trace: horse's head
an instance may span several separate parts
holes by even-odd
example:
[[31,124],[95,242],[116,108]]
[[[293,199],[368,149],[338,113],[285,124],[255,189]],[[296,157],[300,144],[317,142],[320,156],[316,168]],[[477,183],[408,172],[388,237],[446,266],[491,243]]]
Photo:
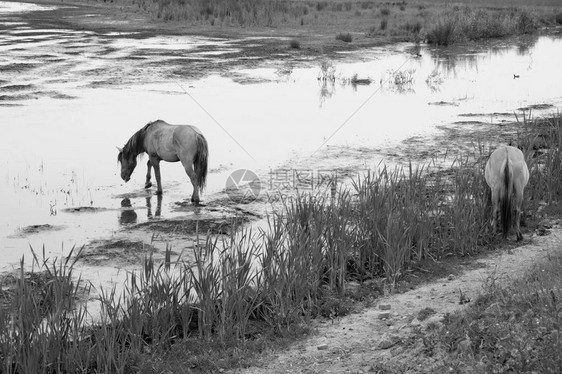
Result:
[[123,153],[123,149],[118,147],[119,152],[117,157],[118,161],[121,165],[121,178],[126,182],[128,182],[137,164],[136,157],[130,154]]

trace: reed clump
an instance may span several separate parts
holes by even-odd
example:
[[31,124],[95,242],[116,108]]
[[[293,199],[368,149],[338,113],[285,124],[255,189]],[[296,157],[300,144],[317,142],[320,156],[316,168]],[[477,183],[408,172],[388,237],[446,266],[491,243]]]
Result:
[[528,12],[524,10],[515,10],[511,12],[492,12],[479,9],[473,9],[468,7],[463,9],[453,10],[439,16],[435,24],[428,27],[426,38],[428,43],[444,46],[468,41],[476,41],[482,39],[497,38],[512,35],[517,35],[535,32],[538,27],[536,19]]

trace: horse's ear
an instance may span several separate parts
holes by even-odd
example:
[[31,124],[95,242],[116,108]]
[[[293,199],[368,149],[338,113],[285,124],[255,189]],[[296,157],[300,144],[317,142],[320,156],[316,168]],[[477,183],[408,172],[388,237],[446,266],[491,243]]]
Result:
[[123,148],[116,146],[116,147],[120,153],[121,152],[123,151]]

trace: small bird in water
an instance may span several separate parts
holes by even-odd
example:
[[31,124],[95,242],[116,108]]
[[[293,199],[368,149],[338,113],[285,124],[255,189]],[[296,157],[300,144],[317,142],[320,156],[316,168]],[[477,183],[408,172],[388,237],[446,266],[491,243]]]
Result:
[[520,77],[520,75],[518,75],[514,74],[513,77],[515,79]]

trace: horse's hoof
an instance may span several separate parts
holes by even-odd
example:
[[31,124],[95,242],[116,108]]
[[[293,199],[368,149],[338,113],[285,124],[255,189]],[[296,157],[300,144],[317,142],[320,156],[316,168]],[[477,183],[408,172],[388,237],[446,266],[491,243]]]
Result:
[[150,182],[149,182],[145,184],[144,188],[147,189],[152,187],[152,183]]

